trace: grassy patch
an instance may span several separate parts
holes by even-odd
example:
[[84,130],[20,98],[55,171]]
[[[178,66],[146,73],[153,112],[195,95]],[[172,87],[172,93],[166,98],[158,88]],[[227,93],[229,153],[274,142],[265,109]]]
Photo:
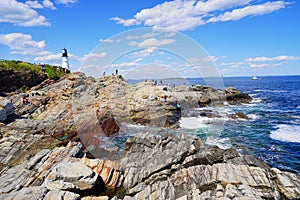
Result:
[[30,63],[17,60],[0,60],[0,68],[5,69],[13,69],[14,71],[29,70],[38,73],[47,73],[49,79],[58,80],[58,79],[66,74],[64,70],[62,70],[62,68],[46,64],[43,71],[40,66],[35,64]]
[[1,60],[0,63],[0,68],[8,69],[12,69],[16,71],[24,70],[25,69],[37,72],[42,72],[40,66],[26,62],[14,60]]

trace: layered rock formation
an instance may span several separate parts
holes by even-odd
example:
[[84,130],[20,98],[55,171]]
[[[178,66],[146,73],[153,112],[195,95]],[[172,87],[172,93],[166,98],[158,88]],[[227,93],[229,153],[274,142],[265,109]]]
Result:
[[[118,131],[118,127],[121,122],[143,124],[152,126],[176,128],[181,115],[185,115],[190,110],[196,107],[211,106],[222,106],[226,103],[234,104],[249,103],[252,98],[248,95],[241,92],[234,88],[230,88],[223,90],[218,90],[205,86],[183,86],[173,87],[161,85],[154,85],[149,82],[144,82],[134,85],[129,84],[120,76],[110,76],[97,79],[83,76],[85,75],[78,73],[71,74],[57,82],[49,81],[48,80],[28,91],[27,94],[36,93],[34,97],[30,98],[27,104],[22,102],[22,96],[25,94],[18,94],[5,98],[12,102],[16,110],[16,114],[24,117],[46,121],[60,120],[64,121],[70,125],[77,124],[77,129],[87,129],[85,118],[89,121],[92,126],[99,126],[105,135],[110,135]],[[177,108],[176,101],[180,102],[181,106],[180,110]],[[81,119],[82,115],[86,116]]]
[[300,198],[300,176],[290,173],[281,171],[270,167],[260,160],[252,156],[240,156],[235,149],[230,149],[224,150],[214,146],[205,147],[199,138],[183,135],[179,136],[169,135],[141,135],[127,141],[125,149],[127,154],[121,162],[124,169],[124,173],[125,177],[124,186],[128,191],[128,196],[124,199],[296,199]]
[[240,156],[235,149],[224,150],[214,146],[205,146],[199,138],[184,135],[176,136],[170,134],[160,135],[137,135],[126,142],[124,158],[119,163],[107,160],[89,159],[85,157],[81,144],[72,142],[65,147],[58,147],[51,150],[45,149],[38,152],[32,158],[13,167],[3,167],[0,172],[0,199],[54,199],[58,198],[69,199],[108,199],[113,197],[117,199],[243,199],[300,199],[300,177],[294,174],[271,168],[260,160],[252,156]]
[[110,161],[106,161],[95,159],[88,159],[84,157],[81,144],[72,142],[65,147],[58,147],[51,150],[47,149],[42,150],[37,153],[28,161],[25,160],[12,167],[6,166],[2,166],[0,172],[0,199],[55,199],[59,198],[68,199],[80,199],[80,197],[98,196],[102,193],[110,190],[114,191],[116,188],[120,187],[123,181],[123,176],[118,163]]
[[[35,93],[28,103],[22,101],[23,94],[14,94],[1,99],[0,109],[5,110],[7,117],[14,112],[17,117],[10,121],[0,125],[0,199],[107,199],[111,198],[120,199],[237,199],[245,198],[252,199],[295,199],[300,198],[300,189],[299,176],[271,168],[261,161],[251,156],[240,156],[235,149],[222,150],[216,147],[206,147],[199,138],[186,136],[141,134],[131,138],[125,143],[124,156],[118,147],[106,147],[103,143],[112,139],[121,128],[124,123],[176,128],[180,117],[196,107],[215,106],[223,106],[227,104],[239,104],[251,102],[251,97],[233,88],[218,90],[205,86],[185,86],[171,87],[144,82],[134,85],[130,85],[120,76],[111,76],[98,79],[87,77],[81,73],[73,73],[56,82],[48,80],[30,89],[27,94]],[[203,115],[214,117],[219,115],[213,111],[208,110],[197,110],[193,115]],[[247,118],[241,113],[232,114],[231,118]],[[181,109],[177,108],[176,101],[181,102]],[[121,159],[113,161],[106,158]]]

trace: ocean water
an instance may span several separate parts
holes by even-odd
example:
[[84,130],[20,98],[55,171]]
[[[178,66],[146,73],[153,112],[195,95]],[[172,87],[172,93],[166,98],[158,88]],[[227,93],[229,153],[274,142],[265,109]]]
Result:
[[[180,121],[181,128],[177,130],[171,130],[163,128],[155,128],[133,125],[125,125],[121,127],[120,134],[113,140],[109,139],[111,146],[117,146],[122,150],[127,137],[131,137],[139,133],[146,134],[150,132],[154,132],[158,133],[169,132],[176,134],[182,133],[187,134],[196,135],[202,138],[206,144],[213,145],[217,145],[221,148],[227,148],[232,147],[237,148],[241,155],[253,155],[258,157],[273,167],[300,174],[300,76],[277,76],[275,77],[258,77],[258,80],[251,80],[251,77],[243,77],[223,78],[225,88],[231,86],[251,95],[254,98],[251,104],[247,104],[238,106],[227,106],[215,108],[214,107],[204,108],[198,108],[198,110],[204,109],[218,112],[221,117],[215,118],[209,118],[201,116],[186,117],[182,117]],[[244,112],[249,118],[249,120],[231,119],[226,116],[227,113]],[[189,79],[185,81],[190,84],[196,84],[205,85],[204,79]],[[181,84],[173,81],[176,85]],[[136,83],[137,81],[129,83]]]
[[[223,118],[223,124],[220,125],[219,119],[209,119],[204,117],[188,118],[181,119],[181,126],[186,129],[192,134],[195,134],[201,137],[209,144],[217,145],[224,148],[231,147],[237,148],[242,155],[254,155],[267,162],[270,166],[300,174],[300,76],[277,76],[275,77],[261,77],[257,80],[251,80],[251,77],[237,77],[229,78],[227,77],[223,79],[225,87],[233,86],[246,93],[250,94],[254,99],[249,105],[233,106],[227,106],[223,108],[218,108],[228,113],[241,112],[245,113],[251,120],[232,120]],[[190,84],[203,84],[203,79],[190,79]],[[216,126],[218,129],[216,132]]]

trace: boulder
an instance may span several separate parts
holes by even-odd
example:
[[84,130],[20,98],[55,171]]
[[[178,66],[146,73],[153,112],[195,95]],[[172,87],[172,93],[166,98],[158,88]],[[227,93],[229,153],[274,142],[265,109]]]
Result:
[[99,110],[98,114],[97,112],[98,118],[98,119],[101,129],[102,129],[100,133],[98,134],[103,133],[105,135],[109,136],[114,134],[118,132],[119,130],[119,126],[113,115],[109,110],[105,109],[101,110]]
[[64,190],[67,191],[76,192],[92,190],[96,184],[98,177],[98,175],[94,173],[91,169],[82,163],[80,162],[61,162],[51,170],[50,174],[47,176],[43,184],[43,186],[44,186],[51,190],[56,189]]
[[0,123],[2,120],[2,122],[6,120],[7,118],[7,116],[5,108],[1,107],[0,108]]
[[0,123],[2,120],[2,122],[6,120],[8,116],[14,114],[14,107],[13,103],[11,103],[8,99],[4,97],[0,97]]
[[121,167],[119,163],[115,161],[106,160],[94,159],[83,158],[81,161],[82,162],[87,166],[91,168],[94,172],[100,176],[104,182],[107,188],[108,189],[113,190],[118,188],[122,185],[124,178],[123,173],[121,169]]
[[252,100],[254,99],[249,95],[238,90],[238,89],[231,87],[224,89],[227,102],[234,105],[244,103],[250,103],[251,99]]
[[237,112],[228,116],[233,119],[240,119],[249,120],[249,117],[245,114],[241,112]]
[[54,190],[50,190],[46,195],[44,199],[45,200],[53,200],[58,199],[56,200],[60,199],[59,200],[61,199],[66,200],[79,200],[81,199],[79,194],[74,193],[66,191],[63,191],[55,189]]
[[21,189],[21,190],[14,192],[13,192],[9,194],[1,194],[0,192],[0,199],[11,200],[23,200],[27,199],[34,200],[39,200],[44,199],[48,191],[47,188],[39,186],[32,186],[32,187],[25,188],[27,187]]

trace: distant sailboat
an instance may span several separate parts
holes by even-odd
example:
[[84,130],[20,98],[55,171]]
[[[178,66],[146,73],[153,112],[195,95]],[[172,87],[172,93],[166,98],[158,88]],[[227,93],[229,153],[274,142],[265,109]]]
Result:
[[255,75],[254,77],[253,75],[252,80],[258,80],[258,79]]

